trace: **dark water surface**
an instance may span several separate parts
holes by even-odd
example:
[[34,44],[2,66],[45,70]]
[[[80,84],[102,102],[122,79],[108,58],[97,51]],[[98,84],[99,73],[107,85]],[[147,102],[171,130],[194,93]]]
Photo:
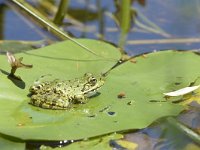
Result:
[[[200,45],[199,32],[200,34],[200,21],[199,17],[200,13],[200,0],[175,0],[167,0],[163,1],[157,0],[147,0],[145,6],[142,6],[137,3],[134,3],[134,6],[138,13],[137,17],[137,21],[148,27],[146,29],[142,28],[138,23],[135,23],[128,35],[127,43],[125,46],[125,50],[131,55],[141,54],[155,50],[172,49],[179,49],[183,50],[194,49],[199,49]],[[83,37],[87,38],[98,39],[97,34],[102,30],[104,36],[104,40],[117,44],[120,34],[119,29],[114,20],[110,18],[108,14],[115,11],[113,1],[101,1],[101,8],[103,12],[102,17],[102,23],[100,24],[97,16],[98,14],[98,9],[96,5],[96,1],[91,0],[87,2],[82,0],[75,0],[70,3],[70,14],[74,13],[74,16],[78,19],[82,21],[83,27],[71,26],[63,26],[63,28],[77,37]],[[1,28],[0,39],[9,40],[40,40],[45,38],[45,36],[50,36],[48,34],[36,25],[21,15],[20,13],[13,9],[4,5],[6,0],[0,0],[0,14]],[[155,26],[159,27],[167,35],[163,35],[163,33],[155,33],[159,31]],[[37,6],[37,1],[28,0],[29,2]],[[184,39],[187,41],[179,42],[181,41],[174,42],[176,41],[172,39]],[[151,40],[161,40],[161,45],[157,42]],[[147,40],[146,43],[139,44],[143,40]],[[82,13],[87,9],[89,12]],[[87,17],[83,18],[88,15],[92,17]],[[66,21],[64,22],[68,23],[71,21]],[[173,42],[169,42],[171,38]],[[135,40],[141,40],[137,42]]]

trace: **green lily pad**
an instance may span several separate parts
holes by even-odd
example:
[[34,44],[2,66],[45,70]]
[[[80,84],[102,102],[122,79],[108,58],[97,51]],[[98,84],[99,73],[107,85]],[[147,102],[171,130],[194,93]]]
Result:
[[[69,41],[63,42],[36,50],[31,51],[18,54],[16,57],[24,57],[23,63],[33,64],[33,69],[28,70],[22,69],[17,71],[17,75],[20,75],[24,82],[17,82],[9,80],[5,74],[9,71],[9,66],[6,62],[5,56],[0,56],[0,67],[2,71],[0,75],[1,80],[0,87],[0,132],[5,134],[14,136],[23,139],[48,140],[81,139],[105,134],[118,131],[122,131],[132,129],[140,129],[147,126],[160,117],[176,115],[182,110],[182,106],[176,105],[169,102],[149,102],[152,100],[165,100],[162,93],[178,88],[187,84],[197,76],[200,72],[193,67],[198,66],[199,58],[200,57],[190,52],[186,53],[169,51],[149,54],[147,58],[137,57],[137,63],[127,62],[112,70],[106,78],[105,84],[100,91],[101,95],[91,98],[87,104],[77,105],[77,108],[66,110],[47,110],[32,106],[28,104],[29,99],[27,96],[29,87],[39,76],[51,73],[53,77],[61,79],[69,79],[82,76],[87,72],[98,74],[105,72],[115,64],[120,57],[120,55],[116,48],[108,44],[102,42],[91,40],[77,40],[81,43],[93,50],[98,56],[92,54],[88,52]],[[123,98],[117,98],[123,92]],[[175,82],[182,82],[176,86]]]

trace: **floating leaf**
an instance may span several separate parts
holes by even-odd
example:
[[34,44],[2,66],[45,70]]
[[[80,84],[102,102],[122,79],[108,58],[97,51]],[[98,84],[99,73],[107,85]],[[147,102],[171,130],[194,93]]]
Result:
[[162,93],[166,96],[173,96],[171,97],[176,96],[182,96],[186,94],[190,93],[196,90],[200,87],[200,85],[196,86],[186,87],[172,92],[166,93]]
[[[117,67],[110,72],[106,78],[105,84],[100,90],[100,95],[95,97],[91,98],[87,104],[77,105],[76,108],[68,110],[48,110],[32,106],[27,103],[31,100],[27,97],[29,86],[41,75],[52,74],[52,77],[62,79],[71,79],[82,76],[87,72],[91,72],[95,74],[99,74],[105,72],[115,64],[120,57],[120,53],[111,45],[98,41],[97,40],[78,40],[99,55],[94,55],[86,51],[69,41],[63,42],[36,50],[16,55],[16,57],[24,57],[27,63],[35,65],[29,72],[21,70],[18,72],[25,82],[25,88],[19,88],[21,84],[17,86],[8,80],[4,73],[8,70],[8,66],[4,57],[0,57],[0,61],[2,73],[0,75],[1,80],[0,89],[0,132],[10,135],[18,137],[22,139],[49,140],[82,139],[119,131],[144,128],[160,117],[176,115],[184,108],[180,106],[167,101],[163,103],[154,103],[148,102],[153,99],[158,100],[164,100],[162,92],[176,89],[180,89],[180,84],[183,88],[193,79],[200,74],[194,67],[199,65],[199,56],[192,53],[187,53],[168,51],[149,54],[147,58],[139,57],[136,58],[137,63],[127,62]],[[123,92],[127,95],[120,100],[118,97],[119,92]],[[179,85],[175,85],[174,82],[181,82]],[[180,69],[182,63],[184,63],[184,67]],[[170,57],[171,61],[167,61]]]

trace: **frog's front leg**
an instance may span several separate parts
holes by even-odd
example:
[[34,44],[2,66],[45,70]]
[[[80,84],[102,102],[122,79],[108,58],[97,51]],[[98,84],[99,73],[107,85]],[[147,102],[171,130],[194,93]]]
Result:
[[80,95],[76,95],[74,96],[75,102],[76,103],[77,102],[78,103],[82,103],[83,104],[87,102],[88,100],[86,96],[81,94]]

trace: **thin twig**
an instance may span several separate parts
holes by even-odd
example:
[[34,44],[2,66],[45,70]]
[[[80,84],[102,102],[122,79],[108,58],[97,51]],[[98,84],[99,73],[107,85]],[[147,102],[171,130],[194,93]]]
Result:
[[200,135],[199,135],[195,132],[181,123],[179,122],[175,119],[171,117],[168,117],[167,120],[169,123],[181,131],[187,136],[191,138],[192,140],[200,145]]

